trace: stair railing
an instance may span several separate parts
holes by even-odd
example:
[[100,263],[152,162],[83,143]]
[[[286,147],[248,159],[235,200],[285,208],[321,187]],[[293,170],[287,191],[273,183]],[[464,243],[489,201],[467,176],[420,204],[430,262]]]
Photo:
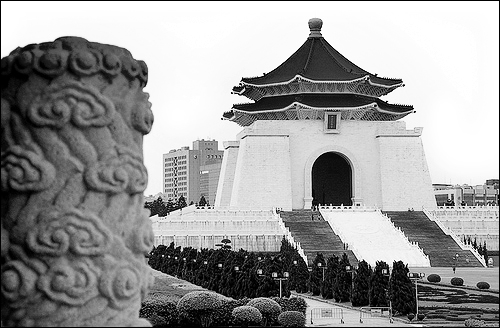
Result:
[[396,227],[393,221],[384,213],[379,209],[377,209],[377,213],[382,216],[391,223],[394,230],[395,231],[400,233],[404,239],[405,239],[412,249],[418,251],[423,258],[425,258],[425,264],[430,267],[430,258],[423,250],[419,245],[418,242],[414,242],[410,241],[408,237],[400,227]]
[[356,246],[352,244],[352,241],[349,241],[342,232],[341,229],[338,228],[333,221],[327,218],[326,220],[336,235],[340,238],[343,243],[347,243],[349,246],[349,251],[350,249],[358,260],[359,261],[360,261],[364,258],[361,256],[361,254]]
[[280,213],[275,209],[277,208],[273,208],[273,217],[278,220],[279,225],[286,238],[290,243],[290,244],[296,248],[300,256],[302,257],[306,264],[308,263],[307,256],[304,251],[300,244],[300,242],[296,242],[288,227],[285,226],[283,219],[282,220]]
[[484,267],[488,267],[483,257],[478,252],[476,249],[469,245],[465,245],[460,239],[453,231],[453,230],[447,227],[438,219],[436,214],[422,207],[422,210],[427,217],[432,221],[436,223],[439,227],[445,234],[450,236],[459,246],[462,250],[466,250],[471,252]]

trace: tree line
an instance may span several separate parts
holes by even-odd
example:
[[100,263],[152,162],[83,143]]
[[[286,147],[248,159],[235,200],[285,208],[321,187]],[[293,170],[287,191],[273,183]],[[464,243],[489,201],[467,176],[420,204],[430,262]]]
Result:
[[230,241],[225,239],[218,250],[204,248],[200,250],[190,247],[175,246],[173,242],[168,246],[162,245],[153,248],[149,255],[148,264],[154,269],[185,280],[234,299],[279,296],[280,288],[280,281],[274,278],[271,273],[276,272],[280,278],[284,278],[284,271],[289,273],[288,279],[281,281],[281,296],[289,297],[291,289],[301,294],[311,292],[314,295],[320,295],[326,299],[333,299],[337,302],[351,302],[353,306],[389,307],[391,302],[394,314],[416,313],[416,306],[414,285],[408,277],[409,268],[401,261],[393,261],[392,272],[385,261],[378,261],[373,269],[365,260],[361,261],[355,268],[351,265],[345,252],[341,257],[333,255],[325,259],[322,253],[317,254],[310,268],[295,248],[283,237],[280,252],[251,252],[241,249],[237,251],[231,250]]
[[[160,195],[157,199],[150,202],[145,201],[144,207],[150,210],[151,213],[150,216],[158,215],[159,217],[167,216],[170,212],[186,207],[187,205],[186,199],[181,195],[175,203],[172,199],[168,199],[166,203]],[[196,205],[199,206],[207,206],[210,204],[206,200],[204,196],[202,195],[199,201]],[[192,200],[189,205],[195,204]]]
[[465,236],[464,234],[463,239],[463,243],[466,245],[471,245],[480,255],[484,257],[485,262],[487,263],[489,257],[487,248],[486,241],[484,241],[483,246],[482,244],[477,242],[477,238],[475,236],[473,241],[470,236]]

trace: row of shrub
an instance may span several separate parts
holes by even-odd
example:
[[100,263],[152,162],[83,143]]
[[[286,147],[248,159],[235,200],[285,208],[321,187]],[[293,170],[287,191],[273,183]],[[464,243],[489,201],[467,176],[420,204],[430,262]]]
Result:
[[[383,261],[377,261],[374,269],[365,261],[358,262],[358,267],[348,270],[351,265],[345,252],[341,257],[333,255],[325,259],[322,253],[317,254],[310,269],[294,247],[283,237],[280,253],[256,253],[243,250],[233,251],[229,248],[197,250],[191,247],[176,247],[172,242],[168,247],[161,245],[151,250],[148,263],[152,268],[180,278],[207,289],[235,299],[262,297],[275,297],[281,294],[289,298],[291,289],[301,293],[311,292],[313,296],[320,295],[326,299],[333,299],[338,302],[351,302],[353,306],[364,306],[385,307],[392,303],[394,313],[405,315],[416,310],[414,285],[407,275],[410,269],[401,261],[394,261],[392,271],[389,275],[389,265]],[[289,272],[289,279],[279,282],[271,276],[274,271],[281,275],[285,272]],[[257,274],[262,270],[262,275]]]
[[261,297],[252,299],[246,298],[235,300],[210,291],[194,291],[188,293],[178,300],[165,298],[154,294],[150,295],[143,301],[139,316],[148,319],[153,326],[170,327],[208,327],[213,325],[226,327],[233,326],[247,326],[252,325],[273,326],[280,325],[286,327],[305,327],[305,313],[307,305],[304,299],[295,297],[289,298],[269,298]]
[[[463,286],[464,281],[462,278],[458,277],[453,277],[450,281],[451,284],[455,286]],[[441,281],[441,277],[437,274],[431,274],[427,276],[427,280],[430,282],[437,283]],[[481,281],[476,284],[476,287],[480,289],[489,289],[490,287],[489,283],[487,282]]]

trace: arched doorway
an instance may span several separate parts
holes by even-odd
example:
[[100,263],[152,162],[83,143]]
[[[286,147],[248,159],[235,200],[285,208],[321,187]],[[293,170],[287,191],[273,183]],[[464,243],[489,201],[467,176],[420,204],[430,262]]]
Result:
[[335,206],[343,205],[348,206],[352,206],[352,171],[351,166],[349,163],[343,156],[333,152],[327,152],[318,157],[314,163],[312,169],[312,197],[323,205],[327,205],[331,204]]

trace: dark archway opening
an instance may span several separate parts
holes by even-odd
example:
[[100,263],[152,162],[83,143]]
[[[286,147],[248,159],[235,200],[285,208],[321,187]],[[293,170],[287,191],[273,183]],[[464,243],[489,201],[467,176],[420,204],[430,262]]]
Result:
[[331,152],[320,155],[313,165],[312,170],[312,192],[313,202],[316,201],[323,205],[327,205],[331,204],[335,206],[339,206],[342,204],[345,206],[352,206],[352,170],[350,165],[345,158],[338,154]]

